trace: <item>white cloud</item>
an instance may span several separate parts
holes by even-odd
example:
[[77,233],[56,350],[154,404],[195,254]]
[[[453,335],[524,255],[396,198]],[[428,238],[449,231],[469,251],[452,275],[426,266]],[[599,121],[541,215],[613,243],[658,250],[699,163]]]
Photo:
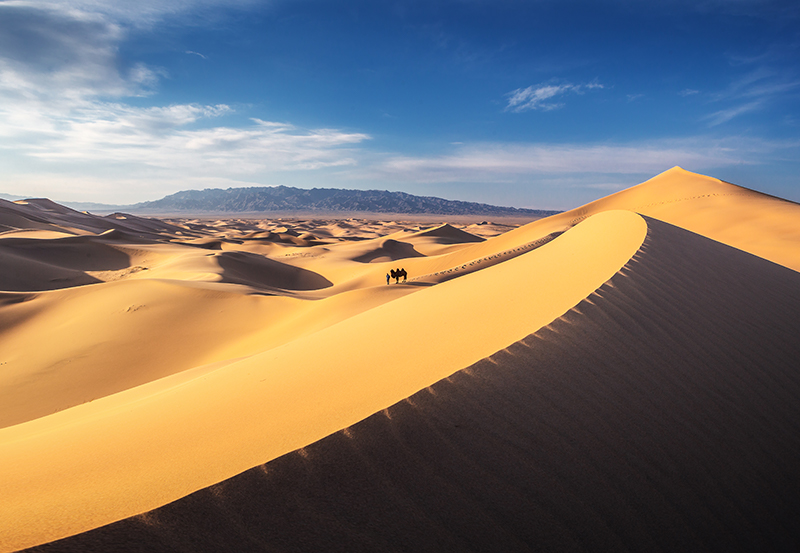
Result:
[[[712,102],[722,104],[729,104],[729,107],[715,111],[704,118],[711,127],[723,124],[741,115],[765,108],[788,94],[794,94],[800,87],[800,81],[790,72],[773,70],[768,67],[762,66],[751,70],[734,81],[724,90],[713,95]],[[742,61],[741,63],[750,64],[763,58],[759,57],[752,61]]]
[[166,18],[176,16],[186,16],[205,9],[218,7],[231,8],[242,8],[267,3],[262,0],[138,0],[134,2],[124,2],[117,0],[4,0],[3,4],[10,6],[26,8],[46,9],[76,16],[93,18],[98,16],[124,25],[141,26],[150,26]]
[[688,139],[659,140],[632,144],[522,144],[490,143],[472,144],[457,148],[452,154],[437,156],[392,156],[375,165],[373,176],[395,181],[434,182],[512,182],[544,175],[617,174],[654,175],[676,165],[695,170],[700,170],[744,164],[756,164],[764,153],[777,151],[786,145],[745,138],[718,139],[699,137]]
[[[78,182],[163,182],[219,180],[263,181],[263,176],[355,165],[353,146],[370,138],[367,134],[329,129],[298,129],[286,123],[252,119],[249,125],[234,127],[223,124],[225,118],[234,112],[228,105],[183,104],[145,107],[129,105],[128,98],[152,96],[164,71],[138,62],[125,66],[118,58],[118,47],[125,38],[127,25],[144,25],[154,19],[194,8],[223,3],[209,0],[128,3],[94,0],[0,2],[0,152],[0,169],[17,183],[39,183],[43,186],[64,188]],[[67,190],[47,194],[62,198],[75,197]]]
[[568,83],[562,84],[543,84],[533,85],[523,89],[517,89],[507,94],[508,100],[505,111],[511,111],[517,113],[532,110],[550,111],[564,106],[563,102],[556,102],[550,100],[552,99],[561,96],[569,92],[583,94],[585,90],[600,88],[604,88],[603,85],[597,83],[579,84],[577,85]]
[[438,155],[402,156],[390,155],[361,164],[347,173],[351,183],[357,178],[367,183],[382,182],[386,186],[396,186],[413,193],[521,207],[567,209],[586,203],[608,193],[634,185],[677,165],[688,170],[725,178],[739,184],[742,175],[776,164],[795,164],[800,154],[800,141],[769,141],[757,138],[738,136],[726,137],[696,136],[692,137],[620,143],[571,144],[525,143],[473,143],[452,147],[449,153]]
[[84,163],[134,163],[143,166],[177,169],[199,174],[209,170],[224,168],[225,172],[246,174],[262,170],[277,171],[320,168],[345,165],[355,163],[345,147],[367,140],[369,136],[359,133],[350,133],[329,129],[299,130],[287,124],[254,120],[253,125],[242,128],[219,126],[197,129],[186,128],[194,124],[208,124],[211,120],[232,113],[231,108],[225,105],[207,106],[193,104],[162,107],[138,108],[119,103],[87,102],[73,105],[68,111],[37,109],[17,114],[13,125],[2,125],[1,144],[29,157],[47,162]]
[[73,101],[97,96],[116,97],[147,95],[152,91],[163,71],[140,63],[125,67],[118,58],[118,46],[125,36],[124,28],[100,14],[78,11],[59,4],[18,2],[0,2],[0,101],[6,104],[17,99],[38,100],[49,102]]
[[705,117],[709,122],[709,126],[716,126],[725,123],[742,114],[757,110],[763,106],[764,102],[760,100],[751,102],[715,112]]

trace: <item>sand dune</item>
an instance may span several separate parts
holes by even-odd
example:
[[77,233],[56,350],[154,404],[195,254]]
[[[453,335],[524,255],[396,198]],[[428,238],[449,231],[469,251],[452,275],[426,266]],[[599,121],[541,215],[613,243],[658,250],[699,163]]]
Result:
[[113,214],[106,217],[99,217],[86,213],[76,211],[46,199],[33,199],[22,201],[10,202],[0,199],[0,229],[14,231],[20,229],[36,229],[53,230],[75,234],[98,234],[111,229],[124,230],[136,235],[154,238],[181,230],[168,223],[154,219],[149,219],[123,214]]
[[415,249],[413,244],[406,242],[402,242],[392,239],[387,239],[380,242],[379,246],[368,251],[360,255],[355,256],[353,260],[365,263],[369,263],[391,261],[416,257],[422,257],[423,255]]
[[639,252],[609,281],[559,319],[505,349],[360,422],[308,446],[159,509],[34,550],[39,551],[240,551],[534,551],[639,550],[672,551],[797,550],[800,538],[795,518],[800,506],[800,433],[797,325],[785,325],[800,308],[800,274],[657,221],[648,220],[648,236]]
[[604,209],[626,209],[662,220],[788,267],[800,272],[800,257],[797,253],[797,245],[800,240],[800,205],[709,177],[692,173],[676,167],[640,184],[561,215],[572,217],[574,222]]
[[[525,336],[533,325],[544,325],[570,308],[612,276],[636,250],[644,237],[645,223],[633,213],[616,211],[598,215],[535,252],[537,256],[522,256],[477,273],[398,298],[315,333],[221,367],[184,371],[44,417],[0,430],[4,451],[0,464],[6,507],[2,524],[9,531],[3,534],[7,549],[52,540],[147,510],[305,445],[374,413]],[[79,481],[62,477],[75,470],[84,475]],[[546,271],[550,266],[561,266],[561,272]],[[384,283],[376,291],[393,290]],[[57,456],[58,466],[48,462]]]
[[[797,379],[800,227],[800,206],[676,168],[649,181],[572,211],[512,229],[499,224],[423,225],[389,221],[145,219],[121,214],[98,218],[42,200],[0,203],[0,260],[8,269],[0,281],[0,552],[38,546],[41,551],[437,550],[642,549],[794,549],[800,540],[791,520],[798,494]],[[400,265],[409,271],[408,283],[386,286],[385,274]]]

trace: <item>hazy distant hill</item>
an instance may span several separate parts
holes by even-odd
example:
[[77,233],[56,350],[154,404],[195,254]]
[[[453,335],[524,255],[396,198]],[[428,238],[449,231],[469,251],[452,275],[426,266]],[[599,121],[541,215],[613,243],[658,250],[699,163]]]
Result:
[[127,211],[153,213],[200,212],[243,212],[288,211],[352,212],[357,211],[384,213],[419,213],[458,215],[474,215],[479,214],[492,215],[523,216],[527,215],[546,216],[559,212],[553,211],[501,207],[485,204],[411,195],[406,193],[374,190],[354,190],[315,188],[310,190],[283,186],[263,187],[193,190],[179,192],[155,201],[145,202],[125,207]]

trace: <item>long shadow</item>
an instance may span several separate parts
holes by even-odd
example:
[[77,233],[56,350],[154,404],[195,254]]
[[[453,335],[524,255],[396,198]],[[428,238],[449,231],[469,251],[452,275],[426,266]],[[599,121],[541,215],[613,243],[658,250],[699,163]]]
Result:
[[128,255],[104,243],[103,237],[87,236],[50,239],[10,238],[0,239],[0,252],[5,252],[15,257],[28,259],[46,265],[79,271],[95,271],[120,270],[130,266],[130,259]]
[[15,255],[0,249],[0,267],[4,267],[0,274],[0,290],[11,292],[29,292],[53,290],[103,282],[79,270],[71,269]]
[[224,282],[249,285],[258,288],[278,288],[286,290],[301,291],[317,290],[329,287],[334,284],[321,275],[309,270],[289,265],[250,252],[225,252],[217,256],[218,262],[223,271],[222,276]]
[[372,251],[366,253],[353,259],[354,261],[364,263],[369,263],[376,259],[388,257],[392,261],[416,257],[424,257],[424,255],[416,250],[412,244],[401,242],[391,239],[387,239],[382,243],[380,247]]

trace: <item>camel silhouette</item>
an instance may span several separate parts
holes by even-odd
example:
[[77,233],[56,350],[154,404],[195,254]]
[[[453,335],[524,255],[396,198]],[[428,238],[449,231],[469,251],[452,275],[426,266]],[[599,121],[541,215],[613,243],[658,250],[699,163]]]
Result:
[[[406,282],[408,274],[404,268],[396,269],[391,269],[388,276],[395,279],[396,283],[399,283],[402,276],[404,282]],[[388,284],[388,278],[387,281]]]

